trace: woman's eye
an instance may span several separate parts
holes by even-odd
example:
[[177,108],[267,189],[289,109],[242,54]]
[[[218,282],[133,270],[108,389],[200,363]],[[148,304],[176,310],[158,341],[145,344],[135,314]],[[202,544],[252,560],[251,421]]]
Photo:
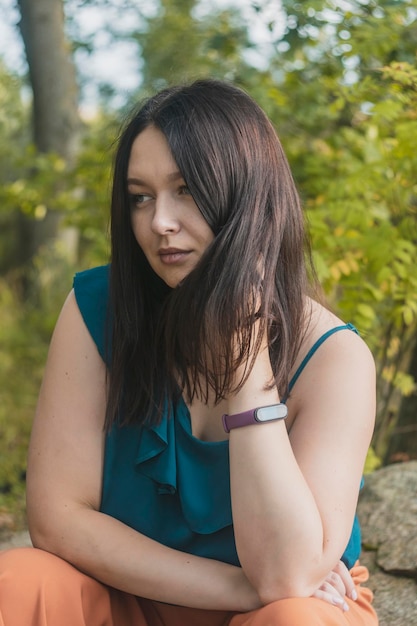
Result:
[[191,193],[189,189],[186,185],[182,185],[179,189],[180,196],[181,195],[191,195]]
[[130,202],[132,206],[135,206],[140,205],[147,201],[151,199],[151,196],[144,194],[130,194]]

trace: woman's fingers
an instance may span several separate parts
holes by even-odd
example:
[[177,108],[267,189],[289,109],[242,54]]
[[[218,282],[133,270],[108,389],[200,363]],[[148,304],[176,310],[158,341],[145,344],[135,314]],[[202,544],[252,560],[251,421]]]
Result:
[[333,589],[342,597],[348,594],[346,592],[346,587],[344,582],[339,574],[333,571],[327,576],[324,584]]
[[316,591],[312,596],[325,601],[331,604],[339,607],[343,611],[348,611],[349,609],[345,599],[334,589],[331,586],[324,583],[321,588]]
[[349,571],[342,561],[340,561],[328,575],[322,585],[316,591],[313,596],[334,605],[338,606],[344,611],[350,610],[346,601],[346,596],[353,600],[357,600],[357,594],[354,583]]
[[354,582],[346,565],[340,560],[334,569],[333,568],[332,574],[337,574],[341,579],[345,589],[345,595],[351,599],[355,601],[357,598],[357,594]]

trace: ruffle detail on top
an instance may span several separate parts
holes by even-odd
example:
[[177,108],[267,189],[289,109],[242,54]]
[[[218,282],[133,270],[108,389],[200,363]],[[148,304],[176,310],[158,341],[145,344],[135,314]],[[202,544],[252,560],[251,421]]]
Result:
[[228,441],[212,442],[204,442],[194,437],[191,432],[189,412],[184,402],[181,399],[171,414],[171,418],[164,417],[159,425],[143,429],[138,448],[136,458],[136,468],[141,473],[154,481],[159,494],[177,494],[184,519],[193,532],[201,534],[211,534],[232,525],[232,516],[230,500],[229,462]]
[[139,472],[151,479],[155,482],[157,490],[159,494],[172,494],[176,493],[177,487],[177,469],[175,445],[175,425],[173,419],[168,419],[165,414],[159,425],[142,429],[136,456],[135,463]]

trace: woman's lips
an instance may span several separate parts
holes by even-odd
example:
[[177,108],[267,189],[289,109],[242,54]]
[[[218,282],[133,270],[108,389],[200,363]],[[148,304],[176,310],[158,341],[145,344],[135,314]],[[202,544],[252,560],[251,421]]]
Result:
[[172,248],[165,249],[161,249],[157,252],[162,262],[163,263],[168,265],[173,264],[180,263],[186,259],[190,253],[190,251]]

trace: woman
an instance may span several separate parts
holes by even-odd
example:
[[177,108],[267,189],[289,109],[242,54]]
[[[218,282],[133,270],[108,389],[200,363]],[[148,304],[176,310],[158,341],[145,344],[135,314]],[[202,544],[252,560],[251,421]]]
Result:
[[368,349],[355,332],[308,295],[303,216],[288,164],[271,123],[251,98],[231,84],[205,80],[166,90],[149,99],[130,121],[120,139],[115,162],[112,202],[112,265],[79,273],[59,318],[51,344],[30,445],[27,488],[29,528],[35,549],[5,552],[0,559],[0,623],[9,626],[52,625],[180,626],[229,624],[233,626],[377,624],[369,590],[359,586],[368,574],[358,563],[360,537],[355,510],[364,462],[372,432],[375,412],[374,365]]

